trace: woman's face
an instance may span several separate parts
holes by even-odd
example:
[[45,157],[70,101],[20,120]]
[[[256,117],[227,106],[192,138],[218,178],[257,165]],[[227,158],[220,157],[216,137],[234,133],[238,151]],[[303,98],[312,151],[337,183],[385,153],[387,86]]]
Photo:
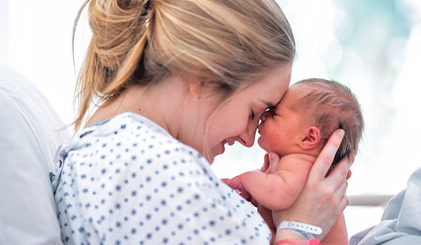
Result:
[[253,146],[256,131],[261,115],[270,107],[275,106],[280,100],[289,86],[291,75],[291,65],[281,65],[271,70],[260,81],[237,91],[219,106],[209,105],[214,108],[211,112],[205,123],[205,139],[203,139],[203,151],[202,153],[211,164],[215,157],[220,154],[224,153],[226,144],[231,145],[237,141],[247,147]]

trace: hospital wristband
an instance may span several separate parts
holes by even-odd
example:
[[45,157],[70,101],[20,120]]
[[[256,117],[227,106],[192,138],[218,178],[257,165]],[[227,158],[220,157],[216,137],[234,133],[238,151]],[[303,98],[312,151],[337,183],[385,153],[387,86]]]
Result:
[[321,243],[316,239],[303,240],[293,239],[284,239],[275,243],[274,245],[290,244],[297,245],[321,245]]
[[294,221],[282,221],[278,226],[276,232],[278,232],[281,230],[288,230],[297,234],[305,239],[314,239],[316,234],[317,235],[318,235],[322,233],[322,229],[320,227],[307,224]]

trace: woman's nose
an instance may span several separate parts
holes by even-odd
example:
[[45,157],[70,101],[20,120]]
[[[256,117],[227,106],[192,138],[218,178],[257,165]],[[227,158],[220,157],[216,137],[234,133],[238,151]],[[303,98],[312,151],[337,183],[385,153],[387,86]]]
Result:
[[244,145],[244,146],[249,147],[253,146],[256,132],[257,128],[257,123],[253,123],[253,124],[250,123],[244,132],[239,136],[240,138],[239,142]]
[[242,144],[246,147],[252,147],[254,143],[254,140],[255,134],[246,133],[241,136],[240,136],[242,140],[239,142]]

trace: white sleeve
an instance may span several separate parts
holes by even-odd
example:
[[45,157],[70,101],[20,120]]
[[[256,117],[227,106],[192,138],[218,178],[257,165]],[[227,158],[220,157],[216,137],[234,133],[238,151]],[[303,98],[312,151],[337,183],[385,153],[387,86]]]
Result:
[[[127,171],[126,179],[130,179],[132,188],[125,188],[125,184],[121,185],[121,197],[116,196],[117,200],[112,203],[119,203],[120,207],[112,209],[118,218],[111,220],[111,224],[104,225],[103,229],[110,226],[116,227],[114,231],[109,233],[116,241],[120,239],[123,244],[127,242],[141,244],[269,244],[270,238],[270,231],[257,211],[247,202],[228,187],[214,175],[205,160],[193,152],[181,148],[178,152],[171,149],[167,155],[164,151],[160,158],[152,159],[153,163],[139,164],[137,172]],[[130,200],[126,202],[123,197],[129,196]],[[124,234],[131,234],[125,238]],[[135,173],[138,177],[133,179]],[[117,228],[118,221],[121,226]]]

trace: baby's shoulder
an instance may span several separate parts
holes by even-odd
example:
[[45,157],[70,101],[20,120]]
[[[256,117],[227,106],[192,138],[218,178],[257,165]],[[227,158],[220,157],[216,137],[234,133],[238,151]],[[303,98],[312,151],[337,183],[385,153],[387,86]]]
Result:
[[308,154],[296,153],[291,153],[293,154],[288,154],[281,157],[281,161],[298,161],[314,163],[316,161],[317,157]]
[[313,156],[307,154],[293,153],[294,154],[289,154],[281,157],[279,165],[279,168],[294,168],[298,167],[302,168],[305,167],[309,169],[310,169],[313,164],[316,160],[317,158]]

